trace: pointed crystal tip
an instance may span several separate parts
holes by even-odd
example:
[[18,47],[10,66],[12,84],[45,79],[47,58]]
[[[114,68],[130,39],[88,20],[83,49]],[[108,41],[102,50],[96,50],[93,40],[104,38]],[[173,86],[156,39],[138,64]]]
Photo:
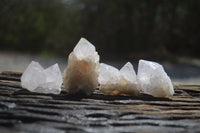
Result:
[[62,78],[62,77],[58,64],[55,64],[46,69],[43,68],[38,62],[32,61],[24,72],[21,78],[21,83],[22,87],[27,89],[32,92],[44,93],[48,93],[59,94],[61,90],[61,86],[63,81]]
[[143,92],[154,96],[157,97],[169,97],[173,96],[174,92],[173,86],[171,80],[167,74],[164,70],[163,66],[155,62],[148,61],[144,60],[140,60],[139,62],[138,71],[138,78],[141,89]]

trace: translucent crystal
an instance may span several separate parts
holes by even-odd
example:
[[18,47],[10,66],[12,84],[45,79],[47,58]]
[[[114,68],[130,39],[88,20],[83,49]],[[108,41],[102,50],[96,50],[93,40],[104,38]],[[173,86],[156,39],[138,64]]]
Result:
[[98,77],[100,69],[99,60],[99,56],[95,48],[90,42],[83,38],[81,38],[77,45],[75,47],[72,53],[71,52],[68,58],[68,64],[65,70],[64,75],[64,86],[66,89],[68,93],[74,94],[79,93],[87,95],[89,95],[97,88],[98,84]]
[[141,90],[145,93],[149,94],[156,97],[169,97],[173,96],[174,92],[173,86],[171,81],[167,74],[166,73],[161,65],[155,62],[148,61],[142,60],[139,61],[138,73],[139,74],[137,74]]
[[97,53],[95,48],[93,44],[92,44],[84,38],[81,38],[78,43],[75,47],[73,51],[74,55],[80,60],[89,60],[94,62],[97,63],[99,62],[99,57],[98,53]]
[[120,70],[121,75],[128,81],[132,83],[137,83],[137,77],[134,69],[132,64],[129,62],[127,62]]
[[24,72],[21,78],[21,83],[22,87],[27,89],[32,92],[44,93],[48,93],[59,94],[61,90],[61,86],[63,81],[62,78],[62,77],[58,64],[55,64],[46,69],[43,68],[38,62],[32,61]]
[[121,79],[121,75],[119,70],[116,68],[112,66],[102,63],[100,65],[100,73],[98,79],[98,80],[101,86],[102,85],[110,84],[114,85],[119,83]]
[[137,81],[137,78],[133,67],[131,63],[129,62],[128,61],[120,70],[120,71],[114,67],[103,63],[100,64],[101,68],[100,70],[100,74],[98,79],[100,84],[100,90],[103,94],[110,95],[118,95],[122,94],[129,95],[137,95],[139,92]]

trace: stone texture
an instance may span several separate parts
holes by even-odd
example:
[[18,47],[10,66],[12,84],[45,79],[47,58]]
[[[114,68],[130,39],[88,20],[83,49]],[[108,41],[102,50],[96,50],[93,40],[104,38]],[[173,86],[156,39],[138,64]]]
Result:
[[89,95],[97,88],[98,84],[98,77],[100,69],[99,60],[99,56],[95,48],[90,42],[83,38],[81,38],[77,45],[75,47],[73,51],[74,52],[71,52],[68,58],[68,64],[64,72],[64,86],[68,93],[72,94],[76,94],[78,93],[86,95]]
[[120,70],[120,71],[114,67],[103,63],[101,63],[101,67],[100,74],[98,79],[100,84],[100,90],[103,94],[108,95],[133,95],[133,96],[138,94],[139,92],[137,81],[137,78],[133,67],[131,63],[129,62],[128,61]]
[[32,61],[24,72],[21,78],[21,83],[22,87],[27,89],[32,92],[44,93],[48,93],[59,94],[61,90],[61,86],[63,81],[62,78],[62,77],[58,64],[55,64],[46,69],[43,68],[38,62]]
[[137,74],[141,90],[145,93],[149,94],[156,97],[169,97],[173,96],[174,92],[173,86],[171,81],[170,79],[164,70],[162,66],[163,65],[157,64],[159,63],[144,60],[140,60],[139,63],[138,70],[138,74]]

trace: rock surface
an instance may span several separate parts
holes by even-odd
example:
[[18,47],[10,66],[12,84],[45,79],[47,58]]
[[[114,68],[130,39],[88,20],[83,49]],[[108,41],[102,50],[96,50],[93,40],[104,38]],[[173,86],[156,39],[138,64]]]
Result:
[[120,70],[120,71],[114,67],[103,63],[101,63],[101,67],[100,74],[98,79],[100,84],[100,90],[103,94],[108,95],[122,95],[120,94],[127,95],[137,95],[139,92],[137,81],[137,78],[133,67],[131,63],[129,62],[128,61]]
[[141,90],[145,93],[149,94],[156,97],[169,97],[173,96],[174,92],[173,86],[171,81],[170,79],[164,70],[162,66],[163,65],[157,64],[159,63],[144,60],[140,60],[139,63],[138,68],[138,72],[137,74]]
[[98,77],[100,69],[99,60],[99,56],[95,48],[90,42],[83,38],[81,38],[77,45],[75,47],[72,53],[71,52],[68,58],[68,64],[64,72],[64,86],[68,93],[72,94],[76,94],[78,93],[86,95],[89,95],[97,88],[98,84]]
[[62,77],[58,64],[55,64],[46,69],[43,68],[38,62],[32,61],[24,72],[21,78],[21,83],[22,87],[27,89],[32,92],[44,93],[48,93],[59,94],[61,90],[61,86],[63,81],[62,78]]

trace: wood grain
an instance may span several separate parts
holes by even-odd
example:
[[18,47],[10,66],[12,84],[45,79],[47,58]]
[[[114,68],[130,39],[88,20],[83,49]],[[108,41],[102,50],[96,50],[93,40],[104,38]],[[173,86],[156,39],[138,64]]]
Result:
[[141,94],[137,97],[125,96],[108,96],[102,95],[97,89],[93,95],[88,97],[74,96],[70,96],[64,91],[59,95],[35,93],[30,92],[20,86],[20,79],[21,73],[11,72],[4,72],[0,74],[0,132],[7,132],[11,133],[26,132],[57,133],[70,132],[85,132],[98,133],[107,132],[200,132],[200,85],[196,84],[192,84],[174,83],[175,95],[171,98],[156,98],[145,94]]

